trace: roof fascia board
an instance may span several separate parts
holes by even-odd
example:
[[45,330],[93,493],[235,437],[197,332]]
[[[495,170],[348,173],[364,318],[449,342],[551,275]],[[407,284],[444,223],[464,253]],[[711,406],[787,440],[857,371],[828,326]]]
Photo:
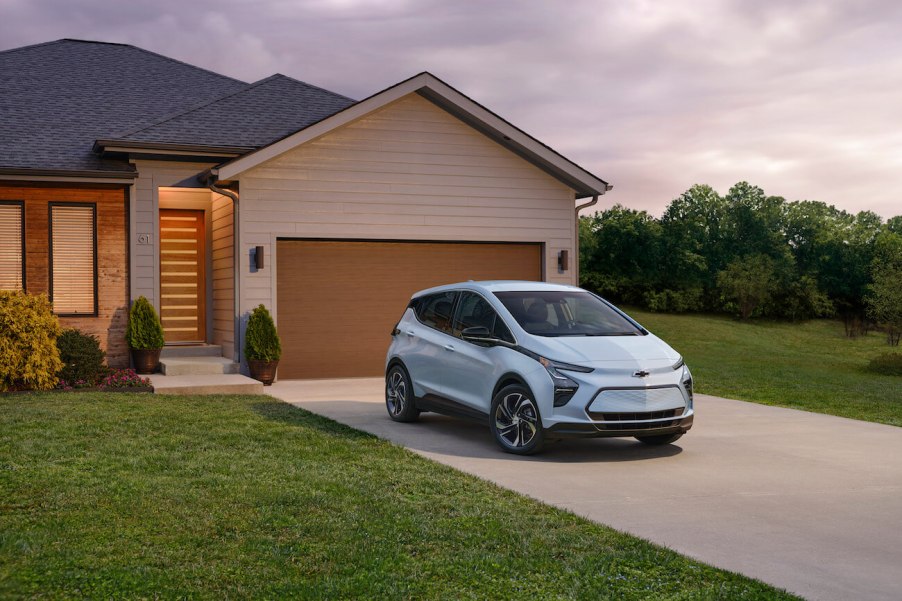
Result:
[[124,140],[100,140],[94,142],[94,152],[141,153],[151,151],[155,154],[185,154],[221,157],[235,157],[253,151],[253,147],[225,147],[149,142],[143,142]]
[[81,182],[98,183],[113,183],[132,184],[137,177],[137,173],[129,171],[120,172],[47,170],[10,168],[0,168],[0,179],[11,181]]

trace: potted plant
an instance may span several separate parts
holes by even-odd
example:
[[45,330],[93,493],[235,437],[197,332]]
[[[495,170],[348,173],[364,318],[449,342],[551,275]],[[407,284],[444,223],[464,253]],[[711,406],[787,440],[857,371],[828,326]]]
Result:
[[248,320],[245,336],[244,352],[252,378],[259,380],[266,386],[271,385],[275,378],[276,370],[281,354],[281,344],[272,318],[265,306],[261,304],[253,310]]
[[144,296],[140,296],[133,304],[130,310],[128,323],[126,331],[126,340],[131,352],[136,372],[140,374],[149,374],[155,371],[159,363],[160,353],[164,343],[163,329],[159,317],[151,304]]

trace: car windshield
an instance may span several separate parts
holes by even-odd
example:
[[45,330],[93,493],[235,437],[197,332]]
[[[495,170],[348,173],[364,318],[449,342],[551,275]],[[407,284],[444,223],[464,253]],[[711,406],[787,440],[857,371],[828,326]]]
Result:
[[494,293],[524,330],[533,335],[554,337],[563,336],[625,336],[642,335],[646,333],[612,307],[594,295],[584,291],[513,291]]

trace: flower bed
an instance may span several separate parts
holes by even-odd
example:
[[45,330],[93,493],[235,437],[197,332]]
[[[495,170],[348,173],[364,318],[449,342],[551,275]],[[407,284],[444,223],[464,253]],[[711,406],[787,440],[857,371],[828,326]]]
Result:
[[149,378],[140,377],[133,369],[110,369],[105,377],[96,385],[84,380],[77,380],[71,383],[61,379],[57,386],[57,390],[70,391],[78,390],[91,391],[149,392],[153,391]]

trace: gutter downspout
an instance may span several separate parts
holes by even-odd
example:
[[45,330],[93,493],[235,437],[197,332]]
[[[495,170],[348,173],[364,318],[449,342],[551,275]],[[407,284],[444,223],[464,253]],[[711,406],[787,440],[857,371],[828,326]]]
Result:
[[579,267],[580,263],[579,246],[579,215],[580,211],[594,205],[598,202],[598,198],[606,192],[611,190],[614,187],[610,184],[607,184],[604,190],[599,194],[595,194],[589,202],[576,206],[575,211],[576,218],[575,221],[575,259],[574,263],[576,286],[579,286]]
[[233,359],[241,364],[240,323],[240,266],[239,223],[239,197],[237,193],[216,186],[216,177],[211,169],[202,175],[208,188],[213,192],[231,199],[233,204],[233,228],[234,298],[234,340]]

